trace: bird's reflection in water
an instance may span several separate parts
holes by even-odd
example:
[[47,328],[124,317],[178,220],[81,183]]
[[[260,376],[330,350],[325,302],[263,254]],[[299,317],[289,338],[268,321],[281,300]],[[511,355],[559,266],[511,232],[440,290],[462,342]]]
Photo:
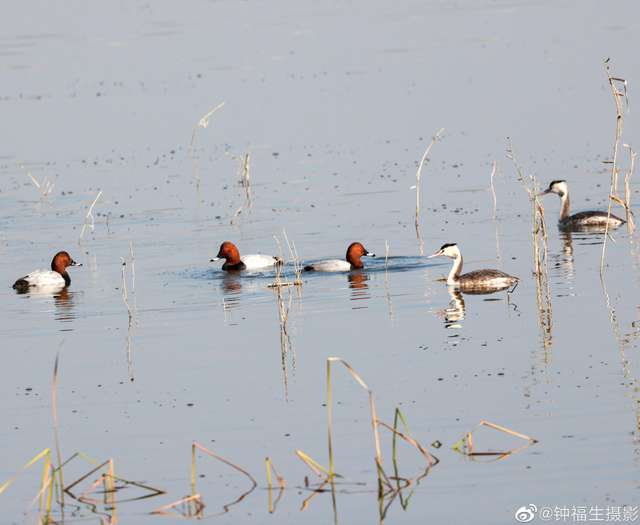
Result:
[[[562,284],[569,288],[573,281],[575,271],[574,268],[574,256],[572,232],[569,230],[560,230],[560,234],[562,241],[562,249],[557,253],[551,255],[549,260],[553,261],[553,272],[556,278],[560,278],[558,284]],[[573,293],[569,292],[559,294],[559,296],[576,295]]]
[[222,277],[221,287],[223,291],[225,308],[230,309],[234,309],[240,305],[240,299],[242,291],[242,287],[241,272],[231,271],[233,272],[226,272]]
[[589,246],[602,245],[603,241],[603,228],[583,226],[579,228],[561,228],[559,231],[562,242],[562,247],[558,252],[549,255],[549,259],[553,262],[552,270],[554,278],[558,279],[557,284],[562,285],[561,291],[557,294],[558,297],[578,295],[573,289],[573,284],[576,271],[574,264],[575,260],[574,253],[574,242],[582,246]]
[[[371,296],[367,282],[370,278],[370,275],[364,272],[358,271],[353,271],[348,274],[348,284],[351,291],[352,299],[354,301],[359,300],[370,299]],[[357,306],[359,307],[354,307],[354,309],[368,308],[368,306]]]
[[70,292],[66,286],[57,286],[51,286],[31,287],[26,289],[16,290],[17,295],[25,295],[44,302],[49,302],[50,298],[54,299],[55,311],[54,316],[55,320],[63,322],[69,322],[76,319],[75,304],[76,296],[78,292]]
[[459,289],[451,286],[447,286],[448,291],[451,298],[450,308],[446,308],[441,312],[442,317],[445,321],[445,327],[447,329],[460,327],[460,324],[455,324],[464,319],[465,313],[465,302]]
[[[450,286],[446,286],[451,299],[450,307],[445,309],[439,313],[440,317],[444,319],[446,329],[461,328],[460,321],[464,320],[466,304],[463,295],[489,295],[499,291],[508,290],[510,286],[493,287],[479,286],[470,287]],[[500,300],[498,299],[486,299],[489,300]]]
[[73,321],[76,317],[75,308],[76,292],[69,292],[67,287],[61,287],[63,288],[53,295],[56,308],[55,319],[60,321],[67,322]]

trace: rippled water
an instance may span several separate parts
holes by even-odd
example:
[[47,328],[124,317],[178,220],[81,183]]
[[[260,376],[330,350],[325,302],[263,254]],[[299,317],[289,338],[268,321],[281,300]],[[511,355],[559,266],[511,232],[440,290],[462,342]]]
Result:
[[[2,348],[0,486],[45,448],[55,449],[51,396],[54,363],[59,350],[56,408],[62,461],[79,451],[99,462],[113,459],[115,475],[165,492],[150,498],[145,488],[130,486],[115,493],[119,523],[178,522],[150,513],[191,493],[191,444],[196,443],[252,474],[258,486],[234,505],[253,486],[247,476],[199,451],[195,487],[206,505],[201,514],[225,522],[332,523],[511,523],[522,506],[595,510],[612,513],[638,501],[637,403],[638,239],[624,227],[611,233],[601,280],[602,233],[560,233],[554,224],[560,201],[552,194],[543,198],[548,222],[548,297],[539,298],[534,275],[531,209],[512,162],[504,157],[510,138],[518,163],[544,185],[557,178],[569,181],[573,211],[607,208],[609,167],[615,135],[615,107],[602,59],[610,56],[611,75],[628,80],[630,101],[621,143],[634,145],[638,127],[634,111],[638,36],[636,3],[625,1],[610,7],[586,2],[268,3],[228,1],[191,4],[47,5],[25,2],[8,7],[2,21],[0,104],[3,109],[1,256],[5,285],[0,291]],[[353,240],[375,253],[363,270],[336,274],[303,274],[301,287],[283,289],[281,306],[289,316],[283,332],[273,269],[234,274],[211,262],[223,240],[235,242],[242,253],[279,253],[290,259],[283,229],[303,262],[342,256]],[[390,431],[380,426],[381,453],[386,474],[412,480],[410,487],[379,497],[368,393],[339,361],[332,364],[333,453],[338,485],[311,498],[321,479],[295,455],[298,449],[327,468],[327,358],[342,357],[373,392],[377,417],[391,426],[398,406],[416,440],[440,462],[431,467],[419,450],[399,442],[396,473]],[[459,243],[467,270],[495,267],[522,279],[514,291],[483,295],[458,294],[437,280],[449,272],[451,260],[426,259],[448,241]],[[509,455],[465,456],[452,448],[483,420],[538,441]],[[29,270],[46,267],[62,248],[84,266],[70,269],[72,286],[58,294],[16,294],[10,285]],[[41,487],[42,459],[0,494],[4,522],[29,523],[22,514]],[[99,477],[96,472],[65,496],[64,522],[115,515],[107,504],[75,500]],[[507,452],[530,442],[486,427],[472,434],[474,451]],[[287,487],[272,514],[264,459],[269,456]],[[418,240],[414,224],[416,171],[431,138],[444,127],[421,172]],[[64,468],[66,486],[94,468],[77,457]],[[251,200],[237,181],[248,153]],[[20,166],[52,190],[45,198]],[[628,149],[620,147],[619,162],[623,171],[630,167]],[[197,122],[224,101],[203,128]],[[633,210],[638,185],[631,179]],[[282,275],[295,279],[289,263]],[[86,216],[100,191],[81,238]]]

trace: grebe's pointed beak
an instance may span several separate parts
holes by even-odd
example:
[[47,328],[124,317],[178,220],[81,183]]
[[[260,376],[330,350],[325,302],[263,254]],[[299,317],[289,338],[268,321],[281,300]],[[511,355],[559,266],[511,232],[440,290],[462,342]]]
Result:
[[545,190],[539,193],[537,196],[541,196],[545,195],[549,193],[551,189],[551,187],[550,187]]
[[433,257],[441,256],[443,252],[441,249],[440,251],[429,256],[426,258],[435,258]]

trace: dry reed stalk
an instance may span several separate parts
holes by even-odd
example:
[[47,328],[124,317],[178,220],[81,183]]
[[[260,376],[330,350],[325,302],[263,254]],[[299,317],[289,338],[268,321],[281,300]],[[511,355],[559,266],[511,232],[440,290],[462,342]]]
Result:
[[[4,485],[0,487],[0,494],[22,473],[42,457],[45,456],[45,462],[42,481],[41,488],[36,495],[25,511],[26,515],[36,501],[40,500],[39,509],[39,513],[41,518],[40,523],[46,522],[42,519],[42,515],[46,509],[47,521],[50,515],[53,492],[53,482],[55,479],[55,468],[50,460],[51,453],[50,449],[45,449],[30,461],[19,471],[7,481]],[[46,507],[44,504],[44,497],[47,487],[49,487],[49,495]]]
[[[230,223],[233,225],[235,219],[245,205],[252,208],[252,201],[250,184],[249,179],[249,166],[250,152],[247,153],[246,157],[238,157],[228,152],[224,153],[234,159],[238,162],[238,182],[245,190],[245,196],[246,200],[238,209],[235,213]],[[242,176],[240,176],[240,172],[242,169]]]
[[[610,71],[608,65],[609,59],[605,59],[604,63],[608,79],[614,98],[617,116],[616,121],[616,134],[613,151],[613,161],[603,161],[603,164],[612,164],[610,183],[610,198],[608,204],[608,218],[611,214],[611,203],[613,199],[614,189],[617,185],[617,179],[618,173],[617,160],[619,143],[623,125],[622,108],[621,98],[624,97],[627,104],[627,112],[629,107],[626,87],[627,83],[625,79],[611,77]],[[603,247],[601,259],[600,272],[601,280],[603,275],[604,261],[607,237],[610,237],[608,230],[608,221],[606,222],[603,240]],[[624,93],[620,92],[616,86],[616,82],[621,82],[624,88]]]
[[552,329],[551,296],[549,287],[547,257],[547,230],[544,209],[538,197],[539,186],[534,176],[530,176],[532,183],[532,188],[528,187],[523,175],[522,170],[516,161],[510,139],[509,146],[507,157],[514,163],[521,183],[527,192],[531,203],[533,220],[532,237],[533,244],[537,295],[540,325],[544,333],[543,338],[545,349],[549,346]]
[[131,256],[132,274],[132,294],[135,294],[135,260],[133,252],[132,243],[130,240],[130,252]]
[[224,512],[216,515],[225,514],[229,512],[229,508],[243,500],[248,495],[255,490],[257,483],[249,473],[243,470],[197,444],[195,442],[192,446],[192,472],[191,481],[192,489],[195,495],[195,448],[197,448],[237,470],[247,476],[252,481],[253,485],[250,489],[233,502],[229,504],[223,505]]
[[[323,467],[315,461],[305,454],[299,450],[294,451],[314,472],[317,476],[323,479],[324,483],[328,482],[329,478],[321,474],[318,469],[322,470],[324,472],[329,476],[332,476],[331,472]],[[333,476],[341,476],[334,473]]]
[[59,469],[58,467],[61,489],[61,504],[64,505],[64,482],[61,457],[57,421],[56,398],[57,370],[58,372],[59,357],[60,349],[65,340],[63,340],[59,345],[56,355],[53,378],[52,389],[52,408],[55,440]]
[[[249,186],[249,164],[250,152],[247,153],[246,157],[239,156],[239,157],[229,152],[224,151],[226,155],[234,159],[238,163],[237,180],[238,184],[245,188]],[[248,200],[250,200],[250,193],[245,192]]]
[[[269,501],[269,511],[271,515],[274,511],[275,512],[277,505],[282,496],[284,492],[285,487],[285,483],[283,478],[281,478],[271,460],[267,456],[266,461],[266,465],[268,481]],[[272,490],[271,473],[272,469],[280,484],[280,492],[275,502],[272,502]]]
[[440,133],[444,130],[444,126],[435,136],[427,149],[424,154],[419,165],[416,177],[417,179],[416,185],[409,189],[416,189],[416,211],[415,222],[416,230],[418,227],[419,203],[420,178],[423,165],[426,158],[431,148],[435,142],[439,137]]
[[[409,189],[416,189],[416,204],[415,225],[417,236],[420,241],[420,236],[418,227],[419,203],[420,177],[424,162],[431,148],[440,135],[444,129],[444,126],[435,136],[427,149],[424,154],[421,160],[416,176],[417,181],[415,186],[414,186]],[[420,245],[421,255],[422,253],[422,245]]]
[[[45,480],[44,478],[40,489],[24,511],[24,515],[29,519],[28,513],[36,502],[39,501],[39,508],[38,512],[39,516],[39,524],[50,523],[51,505],[53,489],[52,491],[55,472],[55,468],[52,463],[48,462],[45,466]],[[47,488],[49,488],[49,503],[45,508],[44,504],[44,499]]]
[[199,168],[197,164],[193,155],[193,145],[197,128],[201,126],[206,130],[209,123],[209,117],[217,110],[225,104],[221,102],[221,104],[204,116],[195,127],[193,131],[189,151],[190,156],[195,166],[196,170],[197,188],[199,193]]
[[[294,286],[301,286],[302,282],[301,275],[303,267],[299,260],[296,247],[293,241],[289,242],[284,226],[283,229],[283,234],[291,256],[291,261],[284,261],[281,244],[277,237],[272,232],[272,236],[276,241],[279,247],[278,258],[281,264],[276,265],[276,282],[267,286],[270,288]],[[296,277],[294,282],[290,283],[286,277],[284,283],[281,279],[281,267],[292,262],[294,267],[295,277]]]
[[280,484],[282,488],[286,488],[284,480],[278,473],[277,470],[273,464],[273,462],[267,456],[266,460],[268,483],[268,484],[271,489],[271,471],[272,469],[274,473]]
[[64,490],[70,494],[71,489],[91,475],[100,469],[106,467],[104,466],[111,463],[111,459],[107,460],[100,464],[88,458],[84,454],[80,453],[71,457],[65,464],[67,463],[77,455],[84,457],[89,460],[93,463],[97,465],[96,467],[85,474],[67,486]]
[[[291,286],[287,278],[285,283],[281,278],[282,260],[283,262],[282,248],[280,242],[274,234],[272,234],[277,243],[279,248],[278,255],[278,259],[281,263],[276,264],[276,282],[268,285],[268,288],[276,289],[277,293],[277,299],[279,318],[280,337],[281,347],[281,355],[284,379],[285,384],[285,388],[288,392],[288,383],[286,367],[286,358],[287,350],[290,349],[293,354],[295,360],[295,352],[294,352],[291,339],[287,331],[287,322],[292,300],[290,288],[288,288],[289,298],[286,308],[282,294],[282,288]],[[286,239],[286,233],[283,229]],[[297,263],[294,259],[294,265]],[[291,248],[289,244],[290,252]]]
[[257,486],[257,483],[251,475],[247,472],[237,466],[215,454],[201,446],[196,443],[192,443],[192,458],[191,479],[191,483],[192,487],[195,487],[195,449],[197,448],[213,457],[237,470],[242,473],[246,476],[252,481],[253,485],[252,490]]
[[[132,267],[132,293],[134,301],[134,308],[136,315],[135,317],[136,321],[136,332],[139,336],[139,312],[137,306],[137,299],[135,293],[135,260],[132,246],[132,242],[130,242],[131,265]],[[127,354],[128,364],[131,382],[133,378],[131,370],[130,353],[130,338],[129,336],[127,347]],[[129,331],[130,334],[130,328]]]
[[[522,434],[518,433],[497,425],[483,421],[477,425],[474,429],[467,433],[467,436],[458,442],[453,448],[456,452],[471,456],[474,455],[499,455],[503,457],[517,451],[532,445],[539,441]],[[473,452],[472,435],[482,425],[490,427],[517,437],[531,441],[531,443],[507,452]],[[466,442],[467,442],[469,451],[467,454],[458,448]]]
[[46,455],[45,464],[45,468],[43,476],[43,480],[46,476],[46,472],[47,466],[49,462],[50,454],[51,453],[50,449],[45,449],[30,461],[17,473],[8,480],[4,485],[0,487],[0,494],[24,471],[37,461],[43,456]]
[[125,269],[126,263],[122,257],[121,256],[122,266],[122,291],[124,300],[128,311],[129,319],[129,326],[131,326],[132,315],[131,312],[128,301],[126,286]]
[[[393,459],[396,460],[396,434],[402,437],[410,443],[417,447],[429,462],[431,466],[439,463],[439,459],[434,455],[433,457],[435,461],[432,461],[431,456],[417,441],[412,434],[406,421],[399,408],[396,408],[394,420],[394,424],[393,428],[379,420],[379,422],[394,432],[393,439]],[[400,418],[410,437],[405,436],[397,430],[398,417]]]
[[40,190],[43,194],[44,197],[47,197],[51,192],[54,185],[47,181],[46,178],[43,182],[44,188],[39,184],[26,168],[22,165],[21,166],[21,167],[27,174]]
[[[283,228],[283,234],[289,250],[294,268],[296,279],[294,283],[297,286],[301,286],[302,282],[301,278],[301,274],[303,269],[302,265],[299,260],[296,246],[293,240],[290,245],[284,226]],[[291,245],[291,244],[293,245],[293,250]]]
[[617,193],[617,184],[618,170],[616,170],[616,195],[611,195],[610,198],[619,204],[625,209],[627,222],[628,231],[630,235],[635,231],[635,222],[634,215],[630,208],[630,192],[629,181],[633,173],[635,157],[635,154],[631,146],[627,144],[622,145],[628,148],[630,152],[631,163],[630,170],[625,175],[625,200],[620,199]]
[[382,425],[387,428],[393,432],[394,446],[394,455],[395,453],[395,439],[397,435],[402,438],[420,450],[420,451],[429,462],[432,466],[440,461],[434,456],[435,461],[432,460],[430,454],[412,437],[407,436],[399,431],[395,428],[380,420],[377,420],[377,423]]
[[393,324],[393,318],[392,301],[390,295],[388,284],[388,257],[389,249],[387,241],[385,239],[385,284],[386,290],[389,306],[389,315]]
[[498,260],[500,263],[500,267],[502,267],[501,252],[499,242],[499,237],[496,218],[497,204],[497,199],[493,183],[493,177],[496,171],[497,171],[500,176],[500,178],[504,181],[496,161],[494,163],[490,178],[491,192],[492,190],[494,204],[493,209],[493,216],[494,230],[496,241],[496,251]]
[[101,483],[106,483],[106,489],[104,492],[105,497],[111,494],[113,509],[115,515],[115,492],[113,468],[113,460],[110,459],[104,464],[109,463],[109,472],[103,475],[97,480],[83,493],[77,499],[97,503],[103,503],[103,501],[85,497],[90,493]]
[[241,182],[246,191],[247,200],[249,201],[251,207],[251,199],[249,175],[250,171],[249,165],[250,153],[248,151],[245,157],[245,161],[243,167],[243,173],[242,177]]
[[77,499],[71,492],[72,488],[100,469],[104,469],[105,465],[109,464],[111,468],[108,473],[113,479],[131,485],[150,491],[155,492],[156,494],[163,494],[166,492],[159,489],[128,480],[114,474],[112,460],[110,459],[100,463],[80,452],[76,452],[68,459],[63,463],[63,467],[77,457],[81,457],[97,466],[67,486],[64,490]]
[[[191,496],[185,497],[178,501],[160,508],[156,510],[151,512],[151,514],[155,514],[168,516],[181,517],[200,517],[200,515],[205,506],[202,498],[201,494],[195,494]],[[188,515],[167,513],[163,512],[164,510],[175,507],[183,503],[194,501],[196,506],[197,512],[194,514]]]
[[93,216],[91,212],[98,199],[102,193],[102,189],[98,194],[90,207],[84,222],[80,237],[79,238],[78,244],[81,245],[81,240],[89,218],[90,216],[92,221],[91,226],[93,232],[94,230],[94,220]]
[[241,211],[244,206],[245,206],[246,202],[240,206],[233,216],[230,222],[230,223],[232,226],[236,217]]
[[333,464],[332,443],[331,407],[331,362],[336,361],[340,362],[350,371],[352,375],[360,384],[364,388],[368,391],[371,409],[373,430],[376,449],[376,460],[378,467],[380,473],[384,474],[381,465],[381,456],[378,432],[376,424],[377,420],[374,401],[372,392],[363,381],[347,363],[341,358],[334,357],[327,359],[327,373],[328,395],[328,425],[330,470],[332,478],[334,474]]
[[6,240],[4,235],[2,229],[0,229],[0,236],[2,236],[3,244],[6,244]]
[[502,176],[498,167],[497,162],[494,162],[493,168],[490,177],[490,181],[491,189],[493,196],[494,203],[493,212],[493,220],[495,224],[496,218],[497,200],[493,184],[493,176],[497,170],[500,175],[502,179]]
[[[122,266],[122,292],[124,301],[127,308],[128,313],[129,317],[127,333],[126,340],[126,351],[129,375],[130,375],[130,381],[133,382],[134,378],[132,373],[131,362],[131,358],[130,343],[132,320],[132,316],[130,308],[128,301],[128,295],[126,287],[125,269],[126,263],[121,256]],[[137,323],[138,316],[137,311],[137,304],[136,306],[136,325]],[[133,253],[131,250],[132,256],[132,265],[133,263]],[[135,301],[135,294],[134,297],[134,304],[136,304]]]

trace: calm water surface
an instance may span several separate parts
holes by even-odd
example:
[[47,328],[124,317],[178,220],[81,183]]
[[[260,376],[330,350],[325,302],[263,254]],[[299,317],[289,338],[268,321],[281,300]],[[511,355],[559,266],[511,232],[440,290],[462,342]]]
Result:
[[[615,137],[615,107],[602,59],[610,56],[611,75],[628,80],[630,105],[621,142],[637,147],[638,26],[638,3],[624,0],[612,8],[592,1],[269,3],[228,1],[169,4],[16,3],[2,17],[0,100],[2,115],[0,254],[4,285],[0,287],[1,333],[0,485],[46,448],[55,449],[51,396],[54,363],[58,348],[57,414],[62,460],[79,451],[100,462],[113,458],[116,475],[166,492],[155,497],[134,485],[117,491],[118,523],[179,523],[151,512],[190,494],[191,445],[195,442],[250,473],[259,485],[224,514],[253,485],[243,474],[203,453],[198,453],[195,488],[207,505],[202,514],[224,523],[514,523],[516,510],[525,506],[615,510],[638,505],[638,280],[640,260],[637,236],[621,227],[607,244],[605,269],[601,280],[602,233],[560,233],[554,225],[560,199],[547,195],[549,301],[539,308],[533,262],[531,205],[511,162],[504,156],[511,140],[519,163],[545,185],[555,178],[569,181],[574,211],[607,207],[610,159]],[[424,475],[429,463],[413,446],[398,444],[397,476],[415,479],[408,488],[379,502],[368,394],[339,362],[332,365],[334,467],[343,476],[334,493],[321,492],[305,504],[320,480],[294,453],[298,449],[328,468],[326,370],[328,357],[342,357],[373,391],[378,419],[391,424],[399,406],[415,438],[441,461]],[[303,262],[342,256],[355,239],[377,255],[359,272],[304,275],[302,287],[283,291],[288,317],[283,341],[273,269],[228,275],[211,261],[223,241],[234,241],[242,253],[278,253],[277,236],[288,259],[283,227]],[[512,294],[459,295],[437,280],[449,272],[451,260],[426,259],[446,242],[458,242],[465,257],[465,269],[498,268],[523,279]],[[483,420],[539,441],[508,456],[464,456],[452,448]],[[45,267],[62,248],[84,266],[70,269],[72,284],[63,294],[15,294],[10,284],[30,270]],[[30,523],[23,513],[40,488],[42,459],[0,494],[3,523]],[[474,451],[509,451],[529,442],[483,427],[473,434]],[[92,507],[67,495],[63,521],[70,523],[114,515],[107,504]],[[269,456],[288,487],[271,514],[264,458]],[[422,171],[419,240],[414,226],[416,170],[433,136],[444,127]],[[92,470],[91,464],[77,457],[63,471],[67,485]],[[380,426],[383,467],[394,475],[390,432]],[[238,182],[238,159],[249,154],[251,201]],[[20,166],[53,189],[45,198]],[[71,491],[78,497],[99,477],[94,473]],[[224,101],[205,128],[194,129],[202,117]],[[621,171],[630,168],[628,149],[620,148]],[[87,212],[101,190],[82,238],[78,243]],[[131,320],[123,296],[123,268]],[[495,211],[490,181],[494,161]],[[632,178],[632,202],[639,187]]]

